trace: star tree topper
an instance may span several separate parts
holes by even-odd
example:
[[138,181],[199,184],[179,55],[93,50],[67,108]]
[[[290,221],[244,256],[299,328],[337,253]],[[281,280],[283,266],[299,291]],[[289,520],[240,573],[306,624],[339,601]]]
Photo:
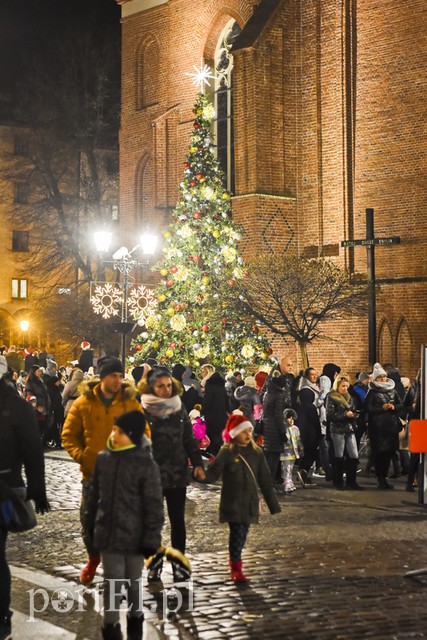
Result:
[[209,79],[216,79],[217,76],[213,75],[209,66],[205,64],[203,66],[203,58],[201,58],[199,68],[194,65],[195,73],[191,73],[187,72],[185,75],[193,77],[193,84],[200,87],[200,93],[204,94],[205,85],[210,86]]

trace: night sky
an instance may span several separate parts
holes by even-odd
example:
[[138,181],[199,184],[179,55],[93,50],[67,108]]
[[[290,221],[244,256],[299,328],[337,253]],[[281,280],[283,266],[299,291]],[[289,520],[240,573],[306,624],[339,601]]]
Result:
[[19,80],[29,60],[41,50],[52,48],[52,56],[54,53],[53,41],[72,25],[77,23],[90,25],[91,30],[95,33],[111,28],[116,29],[120,34],[120,9],[115,0],[1,0],[0,19],[0,92],[7,92],[12,88],[15,81]]

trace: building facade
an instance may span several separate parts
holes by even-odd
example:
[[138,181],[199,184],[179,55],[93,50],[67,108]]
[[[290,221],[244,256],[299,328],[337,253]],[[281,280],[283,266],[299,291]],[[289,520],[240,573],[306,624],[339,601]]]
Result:
[[[424,0],[384,0],[374,3],[362,0],[204,0],[117,0],[122,10],[122,114],[120,140],[120,221],[123,238],[129,237],[139,226],[164,227],[175,203],[193,120],[192,108],[197,90],[186,73],[206,62],[218,75],[210,89],[218,114],[213,134],[230,189],[235,219],[245,227],[242,252],[287,251],[309,257],[325,256],[348,268],[353,277],[366,277],[366,249],[362,246],[345,248],[341,241],[365,238],[365,209],[375,209],[375,237],[400,237],[400,244],[376,246],[378,360],[398,365],[403,375],[414,375],[420,363],[420,345],[427,340],[427,297],[426,122],[427,82],[424,72],[427,53],[427,7]],[[310,362],[317,366],[333,360],[355,371],[368,366],[368,318],[356,318],[325,327],[328,338],[309,346]],[[277,343],[277,351],[287,348]]]

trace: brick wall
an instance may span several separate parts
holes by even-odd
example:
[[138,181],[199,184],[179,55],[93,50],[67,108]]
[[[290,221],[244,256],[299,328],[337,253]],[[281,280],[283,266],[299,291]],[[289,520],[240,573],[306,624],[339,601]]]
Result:
[[[289,250],[309,256],[326,255],[357,273],[366,274],[366,250],[360,247],[353,250],[340,248],[340,240],[365,236],[365,208],[375,208],[375,231],[378,236],[401,235],[401,244],[376,249],[377,276],[381,282],[377,313],[380,357],[399,363],[404,373],[414,375],[419,363],[420,343],[427,341],[427,279],[426,240],[427,236],[426,183],[426,89],[425,65],[427,10],[424,0],[408,0],[404,4],[389,0],[373,3],[368,0],[282,0],[252,44],[235,52],[235,140],[236,192],[233,202],[234,216],[247,229],[241,250]],[[124,239],[135,232],[136,225],[149,223],[160,228],[166,222],[177,195],[184,157],[187,151],[195,89],[185,74],[204,57],[210,61],[221,30],[231,17],[243,28],[257,3],[240,0],[228,0],[226,8],[220,0],[173,0],[123,19],[123,53],[121,155],[121,223]],[[366,318],[333,324],[327,331],[330,337],[309,348],[310,359],[317,367],[326,361],[336,361],[353,371],[368,367]],[[141,79],[150,69],[141,57],[147,45],[157,83],[151,77],[147,86],[148,105],[141,101]]]

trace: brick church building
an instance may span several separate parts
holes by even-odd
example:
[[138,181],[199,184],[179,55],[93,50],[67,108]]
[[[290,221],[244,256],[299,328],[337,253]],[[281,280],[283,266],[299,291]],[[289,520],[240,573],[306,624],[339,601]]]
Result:
[[[414,376],[420,361],[420,345],[427,340],[427,153],[427,79],[427,6],[424,0],[270,0],[117,0],[122,10],[122,90],[120,215],[123,241],[147,224],[159,231],[168,222],[177,197],[193,119],[192,109],[197,90],[186,73],[206,62],[217,74],[210,89],[217,113],[213,135],[231,193],[234,218],[246,228],[241,251],[287,251],[310,257],[325,256],[348,268],[352,274],[366,276],[366,250],[364,246],[342,247],[341,240],[365,238],[365,209],[375,210],[375,237],[400,237],[400,244],[376,247],[378,360],[398,364],[402,374]],[[353,371],[368,367],[368,319],[357,318],[326,327],[328,338],[309,347],[310,363],[317,367],[332,360]],[[299,363],[296,347],[289,345],[297,368]]]

